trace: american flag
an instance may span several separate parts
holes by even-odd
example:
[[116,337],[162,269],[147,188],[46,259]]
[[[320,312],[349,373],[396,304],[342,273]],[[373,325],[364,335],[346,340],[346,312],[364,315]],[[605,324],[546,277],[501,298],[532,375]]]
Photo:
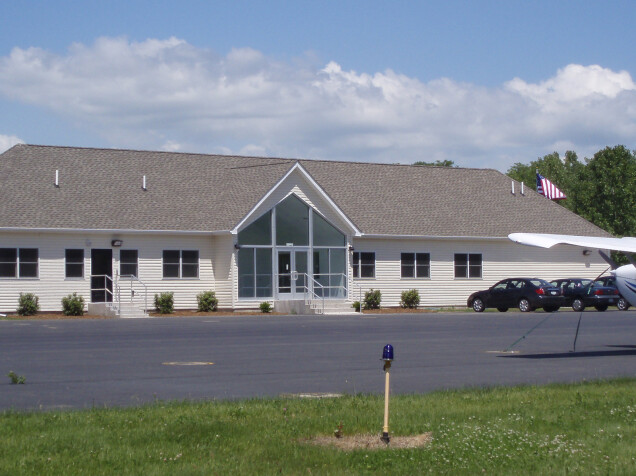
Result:
[[537,192],[545,196],[546,198],[554,200],[566,199],[565,194],[560,191],[552,182],[541,175],[537,172]]

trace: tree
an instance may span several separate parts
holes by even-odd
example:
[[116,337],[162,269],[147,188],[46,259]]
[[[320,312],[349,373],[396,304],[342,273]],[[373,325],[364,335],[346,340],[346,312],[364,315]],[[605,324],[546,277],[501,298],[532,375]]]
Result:
[[596,153],[586,164],[578,193],[578,213],[602,228],[616,236],[636,236],[636,154],[620,144],[612,148],[608,147]]
[[424,166],[430,166],[451,167],[459,167],[451,160],[437,160],[434,162],[430,162],[418,161],[413,164],[413,165]]
[[619,145],[612,148],[608,147],[596,153],[592,159],[585,159],[585,163],[580,162],[575,152],[567,151],[563,161],[557,152],[545,156],[534,161],[529,165],[516,163],[508,171],[507,175],[516,180],[525,182],[529,187],[536,190],[536,169],[566,194],[567,199],[557,202],[562,205],[616,236],[636,236],[636,154],[623,146]]

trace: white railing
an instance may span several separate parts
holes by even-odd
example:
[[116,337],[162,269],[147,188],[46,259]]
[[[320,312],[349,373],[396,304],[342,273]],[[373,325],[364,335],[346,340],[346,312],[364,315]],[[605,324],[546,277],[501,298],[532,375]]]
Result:
[[[112,303],[115,301],[113,292],[114,286],[113,280],[111,276],[106,274],[101,275],[91,275],[91,302],[93,302],[93,293],[98,292],[103,293],[104,300],[102,302],[108,303]],[[94,278],[103,278],[103,287],[98,286],[94,287]],[[111,296],[109,301],[108,296]],[[108,285],[110,282],[110,288]]]
[[[135,299],[136,294],[140,292],[134,288],[136,287],[142,286],[143,298],[143,307],[144,313],[148,313],[148,290],[147,285],[134,275],[117,275],[116,288],[116,295],[118,308],[121,308],[122,292],[129,294],[123,298],[128,297],[130,304],[135,304],[136,300]],[[122,285],[122,281],[127,281],[127,285]]]
[[[325,311],[325,305],[324,286],[318,282],[312,277],[305,273],[299,273],[298,276],[302,276],[304,279],[304,299],[306,304],[311,306],[312,301],[316,300],[321,302],[322,306],[322,315]],[[319,296],[316,290],[318,289],[321,291]]]

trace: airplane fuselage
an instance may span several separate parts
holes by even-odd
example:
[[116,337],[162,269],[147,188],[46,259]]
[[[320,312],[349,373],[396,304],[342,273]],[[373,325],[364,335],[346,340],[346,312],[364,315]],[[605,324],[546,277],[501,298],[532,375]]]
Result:
[[618,268],[612,272],[616,278],[616,284],[621,294],[632,306],[636,307],[636,266],[629,264]]

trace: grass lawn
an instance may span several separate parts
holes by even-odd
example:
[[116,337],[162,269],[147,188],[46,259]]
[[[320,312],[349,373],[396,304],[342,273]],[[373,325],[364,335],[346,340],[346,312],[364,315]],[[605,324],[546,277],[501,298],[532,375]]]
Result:
[[136,408],[45,412],[0,412],[0,474],[14,475],[25,474],[67,475],[128,474],[143,475],[166,474],[423,474],[636,474],[636,378],[569,385],[482,389],[440,392],[423,395],[394,396],[391,400],[390,430],[393,437],[432,433],[432,441],[424,448],[408,449],[385,448],[377,450],[361,449],[349,451],[311,444],[310,440],[319,436],[331,436],[340,424],[345,436],[379,434],[382,427],[383,397],[362,395],[317,399],[286,398],[196,403],[162,402]]

